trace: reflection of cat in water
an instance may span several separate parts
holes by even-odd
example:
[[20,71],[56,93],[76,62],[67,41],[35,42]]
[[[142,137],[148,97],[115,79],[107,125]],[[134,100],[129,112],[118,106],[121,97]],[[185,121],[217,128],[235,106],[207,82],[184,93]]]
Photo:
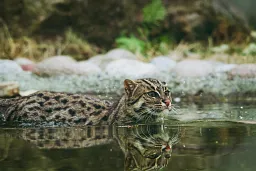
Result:
[[121,129],[123,128],[115,129],[118,131],[115,135],[121,148],[125,155],[125,170],[150,170],[159,169],[167,166],[169,160],[171,156],[172,150],[172,146],[178,142],[179,138],[179,132],[177,128],[171,129],[162,125],[141,125],[131,128]]
[[[125,170],[151,170],[166,167],[171,156],[172,150],[172,145],[178,142],[178,128],[164,128],[160,125],[140,125],[129,128],[127,127],[112,127],[104,126],[76,128],[60,128],[30,129],[26,129],[20,130],[19,135],[21,135],[21,138],[31,143],[36,145],[39,149],[67,149],[91,147],[96,145],[105,144],[112,142],[113,140],[117,141],[125,156]],[[8,157],[8,153],[3,156]],[[14,134],[17,135],[17,132]],[[13,140],[13,136],[8,136],[12,137]]]

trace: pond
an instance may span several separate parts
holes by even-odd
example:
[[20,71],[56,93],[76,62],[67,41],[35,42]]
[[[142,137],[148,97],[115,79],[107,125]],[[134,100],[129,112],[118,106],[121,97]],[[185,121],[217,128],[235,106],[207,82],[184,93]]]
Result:
[[16,128],[2,125],[0,129],[0,171],[17,171],[21,170],[36,171],[44,170],[55,171],[106,171],[139,170],[170,170],[174,171],[183,170],[191,171],[200,170],[232,171],[249,170],[255,170],[256,138],[256,127],[255,120],[256,106],[252,104],[243,105],[222,103],[218,104],[204,105],[200,104],[186,105],[188,104],[180,105],[173,114],[172,118],[159,123],[147,125],[130,125],[110,126],[104,125],[100,126],[80,127],[38,128]]

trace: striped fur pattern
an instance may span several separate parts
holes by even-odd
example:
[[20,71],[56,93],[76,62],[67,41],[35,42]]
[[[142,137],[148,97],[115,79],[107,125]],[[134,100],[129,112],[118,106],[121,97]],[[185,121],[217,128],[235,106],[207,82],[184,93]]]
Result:
[[124,80],[125,93],[117,104],[113,109],[112,114],[109,119],[113,121],[132,122],[149,121],[155,120],[160,114],[166,114],[172,109],[171,104],[171,95],[166,83],[158,80],[150,78],[140,79],[134,81],[130,80]]
[[117,122],[117,123],[137,122],[154,120],[158,117],[160,113],[171,111],[171,100],[170,93],[165,82],[162,82],[156,79],[148,78],[147,79],[129,80],[128,79],[124,81],[124,86],[125,92],[118,102],[113,104],[110,102],[101,100],[82,94],[74,94],[51,92],[46,92],[40,91],[29,96],[10,99],[0,99],[0,115],[3,115],[2,120],[9,121],[33,122],[58,123],[63,123],[69,125],[96,125],[100,123],[112,123]]

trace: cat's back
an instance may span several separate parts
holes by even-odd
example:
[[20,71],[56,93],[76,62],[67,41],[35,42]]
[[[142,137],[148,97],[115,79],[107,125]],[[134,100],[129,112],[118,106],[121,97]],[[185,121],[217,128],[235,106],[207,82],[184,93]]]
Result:
[[107,120],[107,112],[111,105],[111,103],[103,100],[97,99],[93,97],[87,95],[79,94],[75,94],[55,92],[40,91],[28,96],[10,99],[0,100],[0,108],[2,108],[2,112],[4,115],[6,121],[29,121],[33,122],[37,121],[44,122],[59,122],[66,123],[71,125],[75,124],[92,125],[96,124],[103,120]]

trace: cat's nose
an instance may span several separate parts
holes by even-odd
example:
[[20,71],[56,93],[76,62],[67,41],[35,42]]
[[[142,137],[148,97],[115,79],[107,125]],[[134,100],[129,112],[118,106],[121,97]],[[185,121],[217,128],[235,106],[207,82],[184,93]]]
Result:
[[167,108],[168,107],[172,104],[171,103],[170,99],[166,99],[162,101],[166,104]]

